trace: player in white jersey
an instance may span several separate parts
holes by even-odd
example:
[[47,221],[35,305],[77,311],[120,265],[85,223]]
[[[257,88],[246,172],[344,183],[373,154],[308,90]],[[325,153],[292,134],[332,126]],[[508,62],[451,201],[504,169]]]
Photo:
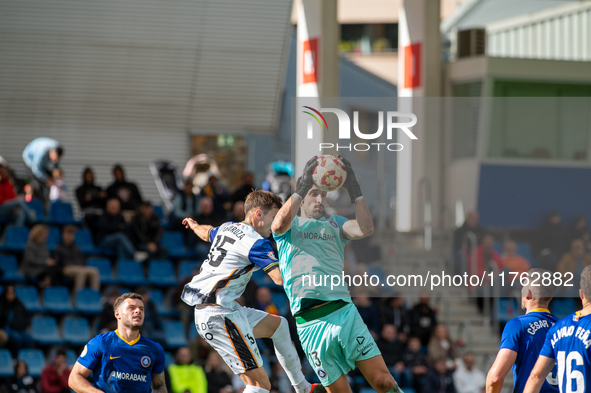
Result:
[[548,374],[556,363],[557,368],[556,377],[559,393],[591,393],[591,266],[587,266],[582,270],[579,293],[583,306],[582,310],[561,319],[548,331],[543,348],[525,386],[524,393],[538,393],[544,383]]
[[257,190],[248,195],[245,204],[245,221],[238,223],[228,222],[216,228],[208,225],[200,225],[191,218],[187,218],[182,222],[202,239],[213,243],[207,259],[203,263],[200,272],[185,287],[182,294],[182,300],[195,308],[195,324],[198,332],[222,357],[235,374],[239,375],[246,385],[245,393],[268,393],[271,387],[268,376],[262,367],[262,359],[256,344],[255,338],[269,338],[273,340],[277,358],[284,369],[297,393],[321,392],[325,390],[318,384],[310,385],[304,377],[298,355],[291,341],[288,324],[285,318],[271,315],[262,311],[240,306],[236,301],[242,294],[254,271],[263,269],[277,285],[282,285],[282,279],[278,269],[278,261],[275,256],[270,242],[267,238],[271,233],[271,224],[283,202],[279,197],[269,192]]

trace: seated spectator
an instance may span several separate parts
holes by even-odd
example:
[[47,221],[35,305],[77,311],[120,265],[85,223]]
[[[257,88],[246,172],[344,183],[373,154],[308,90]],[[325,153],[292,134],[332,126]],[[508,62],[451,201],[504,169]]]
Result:
[[405,368],[411,371],[413,378],[413,387],[415,391],[419,392],[421,391],[422,379],[428,372],[428,364],[427,355],[421,351],[421,342],[419,336],[410,336],[408,340],[408,345],[402,355],[402,362],[397,363],[395,366],[395,370],[400,374]]
[[117,289],[111,288],[106,301],[103,306],[103,308],[99,317],[99,324],[98,328],[100,333],[104,333],[109,331],[113,331],[117,329],[117,320],[114,314],[114,306],[116,299],[121,295]]
[[394,367],[398,363],[402,361],[402,353],[405,345],[398,339],[395,326],[391,324],[385,324],[382,328],[381,333],[376,343],[381,352],[385,362],[388,367]]
[[52,183],[50,187],[50,191],[49,198],[51,202],[62,201],[66,201],[66,195],[67,187],[63,179],[63,171],[59,168],[54,168],[52,172],[53,179]]
[[177,226],[182,226],[182,220],[188,217],[195,219],[199,213],[199,206],[200,196],[194,195],[193,192],[193,185],[192,181],[186,181],[183,190],[183,192],[176,195],[173,202],[174,207],[173,209],[171,221]]
[[[200,213],[195,220],[201,225],[210,225],[216,227],[223,223],[221,217],[215,214],[214,209],[213,200],[208,197],[202,197],[200,201],[199,207]],[[194,238],[195,240],[197,256],[197,260],[204,260],[208,255],[211,244],[205,242],[201,239],[195,236]]]
[[483,235],[483,229],[479,225],[479,213],[476,211],[472,211],[468,213],[468,214],[463,225],[455,230],[454,235],[454,252],[459,252],[463,246],[464,236],[469,232],[473,233],[476,237],[477,243],[479,243]]
[[83,183],[76,190],[76,197],[81,210],[84,214],[84,219],[87,225],[92,229],[94,229],[97,219],[103,212],[105,205],[107,193],[99,186],[94,183],[94,174],[91,168],[88,167],[84,169],[82,177]]
[[12,224],[20,226],[25,225],[26,222],[31,222],[35,220],[35,213],[30,209],[28,207],[24,201],[18,198],[11,178],[7,169],[3,164],[0,164],[0,217],[8,220]]
[[208,389],[206,393],[218,393],[223,388],[229,385],[232,385],[232,374],[228,367],[223,363],[220,355],[215,351],[210,351],[205,364],[204,369],[206,376]]
[[404,297],[398,296],[397,297],[385,298],[380,309],[381,323],[382,325],[389,324],[393,324],[398,332],[398,337],[404,344],[406,341],[406,337],[411,333],[411,319],[408,311],[404,305],[405,300]]
[[57,265],[63,267],[63,275],[74,280],[74,287],[73,291],[75,295],[79,290],[84,288],[87,279],[91,289],[100,290],[100,272],[96,267],[86,266],[84,254],[78,245],[75,244],[75,240],[77,228],[72,225],[66,225],[62,231],[62,240],[57,246],[54,252]]
[[152,339],[157,342],[164,342],[164,334],[162,322],[157,310],[156,306],[152,300],[151,302],[151,294],[147,288],[142,288],[137,292],[142,296],[145,309],[144,314],[145,316],[143,325],[141,329],[141,334]]
[[70,372],[71,371],[67,365],[67,360],[65,350],[58,350],[55,355],[52,363],[46,366],[42,372],[41,377],[41,393],[70,393],[70,389],[68,384],[68,380]]
[[450,370],[456,369],[455,360],[459,355],[455,344],[450,337],[448,330],[445,324],[438,324],[435,329],[428,346],[428,355],[430,363],[434,366],[436,359],[445,359],[446,363],[446,367]]
[[376,309],[372,304],[371,299],[365,295],[356,296],[352,299],[361,317],[365,323],[371,335],[376,339],[380,330],[379,325],[380,322],[378,313]]
[[106,190],[108,198],[118,198],[121,204],[121,210],[125,211],[134,212],[142,201],[142,197],[136,184],[131,182],[126,181],[123,167],[119,164],[114,165],[112,170],[114,178],[114,181]]
[[140,253],[136,251],[127,234],[127,224],[121,212],[120,201],[116,198],[112,198],[107,201],[106,210],[99,219],[97,225],[97,235],[99,247],[113,250],[118,258],[129,258],[134,257],[134,259],[142,261],[148,257],[148,253],[144,252]]
[[427,375],[425,380],[424,391],[426,393],[436,392],[439,393],[456,393],[451,371],[448,371],[446,364],[446,359],[441,358],[434,360],[434,365]]
[[566,232],[561,223],[561,217],[557,211],[553,211],[548,214],[545,222],[538,230],[536,238],[538,239],[537,250],[537,254],[540,260],[541,267],[553,271],[560,258],[566,250]]
[[420,338],[422,346],[427,346],[437,323],[435,311],[429,306],[430,298],[424,295],[419,298],[419,303],[413,307],[410,313],[412,325],[410,330]]
[[457,393],[481,393],[484,391],[486,383],[486,378],[483,372],[478,369],[475,365],[475,357],[473,353],[467,352],[463,357],[463,363],[460,364],[453,374],[453,379]]
[[169,375],[171,389],[170,390],[171,393],[208,393],[208,386],[205,373],[202,367],[195,364],[193,362],[191,351],[188,347],[182,347],[178,349],[176,356],[176,363],[169,366],[167,370]]
[[577,239],[581,239],[585,238],[588,233],[589,235],[589,229],[587,225],[586,217],[582,214],[578,214],[573,220],[568,230],[567,235],[566,242],[567,240],[567,246],[571,244],[573,240]]
[[238,201],[234,203],[231,214],[229,217],[229,221],[236,222],[240,222],[244,221],[245,218],[244,203],[243,201]]
[[243,184],[237,189],[233,192],[231,199],[232,205],[239,201],[245,202],[247,197],[254,189],[254,174],[250,172],[245,172],[243,176]]
[[16,293],[14,285],[7,285],[0,297],[0,327],[8,336],[7,346],[15,359],[19,350],[32,348],[33,341],[27,330],[30,324],[30,316],[23,303],[16,297]]
[[501,258],[499,254],[493,247],[495,241],[494,237],[490,234],[485,234],[482,238],[480,244],[477,249],[477,261],[476,272],[472,272],[472,267],[471,254],[468,255],[468,268],[469,274],[476,274],[480,276],[486,271],[491,271],[489,264],[491,261],[495,263],[499,270],[502,270],[502,262]]
[[501,258],[502,264],[503,269],[512,272],[524,273],[531,269],[531,265],[529,261],[522,256],[517,254],[517,244],[513,241],[509,240],[504,243],[503,250],[503,254]]
[[266,312],[273,315],[279,315],[278,309],[274,303],[273,303],[271,295],[271,291],[266,287],[259,287],[256,291],[256,308]]
[[[587,266],[591,264],[591,256],[586,252],[584,243],[582,239],[576,239],[571,242],[571,247],[570,252],[564,254],[559,263],[556,270],[562,274],[562,278],[568,272],[573,273],[573,278],[572,283],[576,283],[580,282],[582,270]],[[559,293],[561,296],[578,298],[579,292],[578,286],[574,285],[569,287],[564,287]]]
[[26,362],[22,360],[17,360],[15,367],[15,374],[10,378],[8,386],[8,393],[37,393],[36,385],[34,378],[29,375],[28,366]]
[[229,201],[229,197],[227,191],[223,185],[219,182],[216,176],[213,175],[209,177],[208,183],[202,188],[200,193],[201,197],[208,197],[212,199],[214,212],[218,217],[225,217],[226,215],[225,203]]
[[159,246],[163,233],[163,229],[159,217],[154,213],[154,209],[152,205],[149,201],[141,201],[139,209],[139,213],[134,216],[131,223],[131,238],[136,249],[141,251],[148,252],[150,257],[162,259],[167,257],[167,252]]
[[23,254],[23,272],[28,278],[33,279],[40,280],[39,286],[43,288],[50,285],[58,285],[61,281],[61,269],[57,264],[55,259],[50,257],[50,253],[47,244],[47,240],[49,233],[47,226],[40,224],[36,224],[30,231],[28,241]]

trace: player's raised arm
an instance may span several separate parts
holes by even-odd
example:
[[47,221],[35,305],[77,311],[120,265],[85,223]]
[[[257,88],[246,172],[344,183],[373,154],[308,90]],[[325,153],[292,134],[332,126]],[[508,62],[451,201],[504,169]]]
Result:
[[308,191],[312,188],[313,184],[312,174],[317,164],[317,156],[313,156],[306,164],[302,175],[297,184],[295,193],[289,198],[278,212],[272,224],[272,230],[275,235],[282,235],[290,230],[293,218],[297,215],[299,209],[303,198],[307,195]]
[[546,378],[551,371],[555,364],[555,360],[544,355],[540,355],[532,371],[525,387],[522,393],[536,393],[540,392],[540,390]]
[[68,382],[68,386],[73,390],[78,393],[101,393],[104,392],[92,386],[90,382],[87,379],[91,372],[91,370],[76,362],[69,376]]
[[167,391],[165,381],[165,375],[163,371],[162,373],[156,374],[152,374],[152,392],[157,393],[167,393]]
[[199,225],[194,219],[190,218],[185,218],[182,223],[187,229],[189,228],[200,238],[204,241],[210,242],[209,234],[211,229],[214,228],[210,225]]
[[517,357],[517,352],[509,349],[503,348],[499,352],[487,376],[486,383],[486,393],[500,393],[501,391],[504,380],[509,371],[515,362]]
[[347,221],[343,225],[343,233],[348,239],[353,240],[364,238],[373,234],[374,229],[373,220],[368,207],[364,199],[358,182],[355,174],[349,161],[340,155],[338,157],[343,163],[347,172],[347,178],[344,185],[348,192],[351,199],[351,203],[355,204],[356,219]]

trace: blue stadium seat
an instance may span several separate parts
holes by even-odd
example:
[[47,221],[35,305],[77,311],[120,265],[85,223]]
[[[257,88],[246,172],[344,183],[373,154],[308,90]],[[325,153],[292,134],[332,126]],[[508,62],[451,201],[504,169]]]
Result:
[[67,313],[71,313],[75,311],[72,305],[69,292],[67,288],[60,286],[55,286],[51,287],[47,287],[44,291],[43,296],[43,302],[44,308],[48,311],[52,313],[60,314]]
[[174,357],[171,352],[165,352],[165,368],[167,368],[175,362]]
[[64,340],[68,343],[74,345],[84,345],[91,339],[90,332],[90,327],[87,319],[80,317],[65,317],[63,325],[63,332]]
[[162,290],[153,288],[149,290],[150,296],[150,300],[153,302],[160,317],[169,316],[172,314],[169,306],[164,297]]
[[498,318],[499,322],[504,323],[508,322],[511,319],[520,315],[521,315],[521,308],[519,307],[515,298],[499,298],[494,301],[498,301],[499,306],[498,307]]
[[74,218],[72,206],[70,203],[66,202],[57,201],[52,203],[50,207],[50,213],[49,217],[48,222],[53,223],[58,225],[79,224],[80,222]]
[[148,271],[148,281],[153,285],[167,287],[173,287],[179,284],[174,272],[174,267],[171,261],[165,260],[153,260],[149,262]]
[[42,201],[38,199],[32,199],[31,201],[27,202],[26,203],[29,208],[35,212],[36,216],[36,222],[45,222],[46,218],[45,214],[45,210]]
[[117,264],[117,275],[118,279],[121,284],[125,284],[133,286],[146,285],[149,283],[144,276],[142,264],[130,259],[120,259]]
[[178,348],[183,347],[188,345],[186,334],[184,330],[183,326],[180,321],[164,321],[163,324],[165,335],[165,342],[167,347],[172,348]]
[[161,242],[161,246],[167,248],[170,258],[189,258],[195,254],[192,250],[188,250],[186,246],[184,237],[182,233],[177,231],[168,231],[163,234]]
[[40,377],[42,372],[46,365],[45,357],[42,350],[38,349],[24,349],[19,351],[17,358],[27,363],[29,370],[29,375],[35,378]]
[[188,330],[188,338],[189,342],[192,342],[198,334],[194,323],[190,323]]
[[75,242],[85,254],[99,254],[100,250],[95,247],[93,239],[92,234],[89,229],[83,228],[76,232]]
[[284,293],[276,292],[272,292],[271,297],[272,302],[274,303],[278,310],[280,315],[285,315],[289,313],[289,303],[287,298],[285,294]]
[[183,261],[179,263],[178,276],[179,280],[182,280],[188,277],[192,277],[194,275],[193,271],[197,266],[197,268],[201,266],[201,262],[199,261]]
[[550,305],[552,314],[559,318],[563,318],[576,312],[577,308],[574,299],[570,298],[554,298]]
[[63,343],[62,339],[59,332],[57,323],[54,317],[50,316],[37,316],[32,319],[31,326],[31,337],[38,343],[42,345],[58,345]]
[[57,245],[60,243],[61,239],[61,233],[58,227],[49,227],[49,235],[47,241],[47,245],[50,251],[54,251]]
[[17,251],[22,252],[27,244],[29,233],[29,229],[24,226],[11,226],[6,228],[4,240],[4,248],[11,251]]
[[10,377],[14,375],[14,369],[12,365],[13,363],[12,356],[9,350],[5,349],[0,349],[0,378]]
[[12,255],[0,255],[0,268],[4,273],[4,274],[0,281],[5,283],[12,282],[18,283],[25,281],[25,277],[18,271],[18,266],[16,257]]
[[[76,362],[78,357],[75,351],[71,349],[68,349],[64,352],[66,352],[67,364],[70,368],[74,366]],[[49,355],[49,359],[48,360],[49,362],[53,362],[53,360],[57,351],[56,349],[52,349]]]
[[17,298],[23,303],[25,307],[28,311],[33,313],[42,312],[43,308],[40,303],[39,294],[36,286],[28,285],[20,285],[15,287],[16,293]]
[[271,290],[275,290],[282,291],[284,287],[276,285],[268,275],[261,269],[259,269],[253,273],[252,278],[258,286],[262,286],[270,288]]
[[87,261],[87,266],[95,267],[100,271],[101,284],[108,285],[116,284],[120,281],[114,277],[112,268],[111,263],[107,258],[89,258]]
[[84,314],[91,315],[96,314],[100,314],[102,310],[102,304],[100,299],[101,295],[99,291],[89,288],[85,288],[78,291],[76,295],[75,306],[76,310]]

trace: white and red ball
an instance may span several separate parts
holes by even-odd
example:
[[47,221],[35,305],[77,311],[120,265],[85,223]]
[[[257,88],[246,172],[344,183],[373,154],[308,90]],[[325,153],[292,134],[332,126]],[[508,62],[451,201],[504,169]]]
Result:
[[333,155],[324,155],[317,158],[317,165],[312,174],[314,183],[320,190],[328,192],[337,190],[346,182],[347,174],[343,162],[337,157]]

